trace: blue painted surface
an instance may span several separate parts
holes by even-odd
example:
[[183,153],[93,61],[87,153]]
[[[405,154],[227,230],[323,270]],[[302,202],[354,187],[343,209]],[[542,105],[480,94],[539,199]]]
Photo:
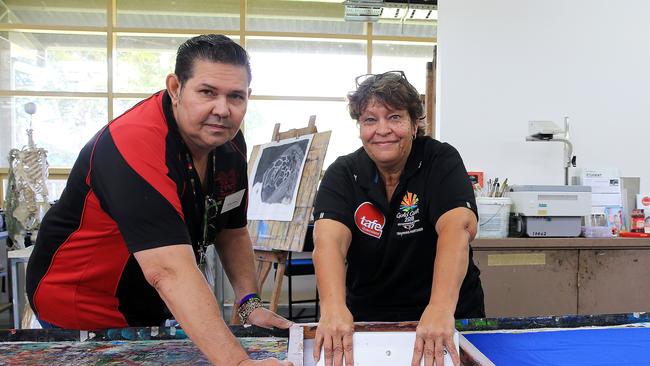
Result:
[[270,238],[270,236],[268,233],[268,225],[263,221],[259,221],[258,230],[258,238]]
[[308,258],[304,258],[306,259],[291,259],[289,265],[294,266],[312,266],[313,264],[313,260]]
[[602,328],[598,329],[580,329],[516,333],[486,333],[464,334],[466,338],[498,366],[507,366],[511,365],[524,366],[576,365],[585,366],[607,365],[644,366],[650,365],[650,328]]

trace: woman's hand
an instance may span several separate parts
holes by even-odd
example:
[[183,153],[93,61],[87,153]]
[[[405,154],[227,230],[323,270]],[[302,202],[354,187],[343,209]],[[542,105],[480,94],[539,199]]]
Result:
[[455,330],[455,320],[453,314],[436,308],[430,303],[425,310],[416,329],[416,338],[411,366],[416,366],[420,365],[420,361],[424,356],[424,366],[433,366],[434,360],[437,366],[444,366],[444,356],[446,352],[450,353],[454,366],[460,365],[460,360],[453,338]]
[[332,309],[327,309],[323,308],[322,314],[317,328],[313,356],[316,363],[320,358],[321,348],[323,348],[324,357],[326,366],[343,366],[342,360],[345,356],[345,365],[354,365],[353,356],[352,344],[354,329],[353,316],[344,304],[340,306]]

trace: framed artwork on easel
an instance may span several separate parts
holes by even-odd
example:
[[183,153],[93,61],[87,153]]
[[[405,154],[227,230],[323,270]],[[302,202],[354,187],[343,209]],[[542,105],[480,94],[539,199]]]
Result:
[[[280,132],[280,123],[276,124],[270,144],[253,146],[249,163],[249,212],[248,229],[253,245],[257,270],[258,288],[261,289],[272,267],[277,265],[273,289],[269,308],[273,311],[277,311],[287,259],[289,252],[301,252],[304,246],[308,225],[312,218],[313,206],[330,137],[332,131],[318,132],[315,125],[315,116],[311,116],[307,127]],[[238,324],[235,307],[232,312],[231,324]],[[277,219],[280,215],[284,215],[285,222]]]

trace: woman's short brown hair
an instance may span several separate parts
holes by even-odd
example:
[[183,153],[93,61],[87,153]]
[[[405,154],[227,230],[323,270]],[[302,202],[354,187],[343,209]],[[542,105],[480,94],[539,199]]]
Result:
[[[349,112],[351,117],[357,121],[372,99],[388,107],[399,110],[407,110],[409,116],[417,131],[417,135],[421,136],[425,134],[425,123],[424,125],[425,111],[420,95],[417,91],[408,81],[402,71],[390,71],[382,74],[373,74],[363,75],[357,78],[357,90],[347,95]],[[363,81],[359,83],[360,79],[364,79]]]

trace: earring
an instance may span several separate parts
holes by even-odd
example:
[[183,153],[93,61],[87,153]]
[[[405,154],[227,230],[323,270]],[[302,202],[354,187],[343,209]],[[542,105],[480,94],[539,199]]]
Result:
[[416,135],[415,134],[412,136],[412,140],[415,140],[416,139]]

